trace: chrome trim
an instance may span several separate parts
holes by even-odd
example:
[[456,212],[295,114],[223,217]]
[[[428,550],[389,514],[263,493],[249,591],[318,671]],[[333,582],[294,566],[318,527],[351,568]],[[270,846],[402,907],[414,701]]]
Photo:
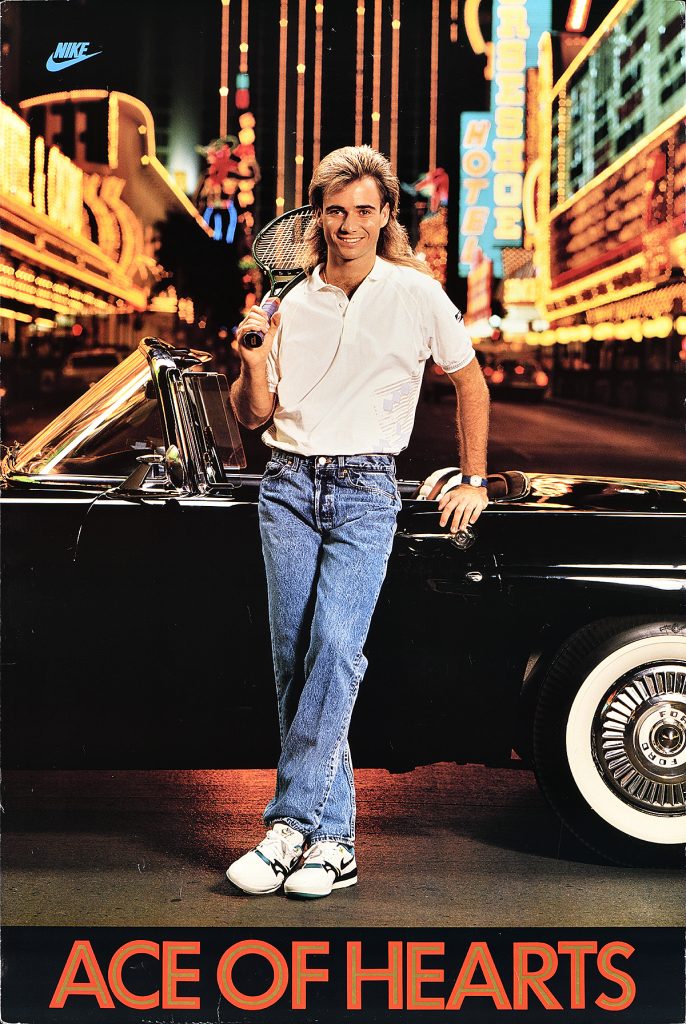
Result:
[[123,481],[126,477],[122,476],[113,477],[58,474],[51,476],[46,476],[38,474],[16,473],[6,474],[6,479],[14,483],[24,483],[34,486],[43,487],[43,486],[55,488],[80,484],[88,485],[88,489],[98,489],[102,486],[106,487]]
[[627,804],[653,813],[671,816],[684,813],[686,809],[686,665],[679,663],[653,663],[633,671],[618,682],[596,712],[593,724],[593,753],[597,766],[609,788]]

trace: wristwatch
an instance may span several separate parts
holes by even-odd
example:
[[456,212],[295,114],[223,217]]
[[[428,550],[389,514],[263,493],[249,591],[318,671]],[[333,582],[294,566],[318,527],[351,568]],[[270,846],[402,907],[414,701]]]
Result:
[[462,481],[463,484],[467,484],[474,487],[486,487],[488,482],[487,479],[477,475],[470,476],[463,476]]

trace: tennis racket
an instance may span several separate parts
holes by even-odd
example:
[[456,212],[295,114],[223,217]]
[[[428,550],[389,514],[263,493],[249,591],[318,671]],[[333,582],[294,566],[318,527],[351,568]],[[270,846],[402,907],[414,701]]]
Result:
[[[268,294],[261,306],[270,320],[279,307],[281,299],[291,287],[304,278],[303,266],[306,249],[304,238],[307,227],[314,221],[314,212],[309,205],[285,213],[272,221],[259,232],[253,244],[253,256],[260,269],[268,276],[270,287]],[[265,336],[262,332],[250,331],[240,340],[245,348],[256,348],[262,345]]]

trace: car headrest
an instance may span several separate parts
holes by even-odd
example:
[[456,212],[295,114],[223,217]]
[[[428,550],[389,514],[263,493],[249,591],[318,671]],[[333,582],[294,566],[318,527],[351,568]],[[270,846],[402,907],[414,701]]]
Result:
[[[506,471],[487,475],[487,493],[489,501],[498,501],[511,500],[522,497],[529,493],[530,485],[527,476],[519,471]],[[412,496],[417,500],[437,500],[444,494],[460,485],[461,479],[461,472],[459,467],[447,467],[435,471],[426,478]]]

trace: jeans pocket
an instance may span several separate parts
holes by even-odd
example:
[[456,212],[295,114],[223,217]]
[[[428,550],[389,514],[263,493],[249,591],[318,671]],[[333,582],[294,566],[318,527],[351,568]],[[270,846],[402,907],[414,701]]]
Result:
[[289,463],[279,460],[272,460],[267,463],[263,473],[263,480],[276,480],[281,477],[288,467]]
[[393,501],[397,499],[398,495],[397,485],[393,474],[385,471],[368,471],[348,469],[347,478],[350,484],[357,489],[373,495],[382,495]]

